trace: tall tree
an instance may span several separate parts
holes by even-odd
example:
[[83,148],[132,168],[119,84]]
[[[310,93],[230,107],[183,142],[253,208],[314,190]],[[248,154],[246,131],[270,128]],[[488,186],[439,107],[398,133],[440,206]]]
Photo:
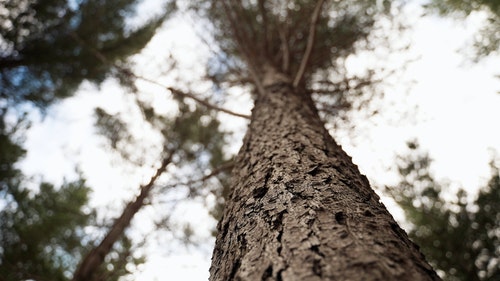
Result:
[[[198,10],[214,24],[214,37],[225,57],[229,57],[220,76],[227,81],[246,81],[253,88],[254,104],[251,121],[242,146],[235,161],[230,192],[219,227],[210,272],[210,280],[440,280],[433,269],[388,212],[370,186],[368,180],[361,174],[348,156],[329,134],[320,118],[312,95],[322,91],[317,87],[335,85],[333,81],[344,80],[330,72],[360,45],[367,42],[377,20],[391,13],[391,1],[264,1],[237,1],[220,0],[207,2]],[[332,88],[322,87],[327,93]]]
[[445,280],[453,281],[460,280],[499,280],[500,276],[499,262],[500,236],[500,208],[498,203],[500,199],[500,178],[498,168],[491,163],[492,174],[487,186],[481,188],[473,203],[468,203],[471,196],[462,189],[458,191],[453,200],[444,200],[450,192],[449,186],[436,180],[432,173],[431,168],[432,161],[427,154],[421,152],[415,141],[409,142],[410,153],[398,159],[398,170],[401,176],[401,181],[394,187],[388,188],[387,191],[402,208],[409,223],[413,225],[409,233],[412,240],[421,245],[422,250],[431,263],[442,272]]

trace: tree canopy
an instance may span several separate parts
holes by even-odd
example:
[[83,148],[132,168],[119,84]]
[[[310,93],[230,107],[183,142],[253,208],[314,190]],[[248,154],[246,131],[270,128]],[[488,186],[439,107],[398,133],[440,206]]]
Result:
[[3,104],[14,105],[24,102],[30,102],[42,108],[59,98],[71,96],[82,81],[88,81],[99,84],[108,76],[121,74],[112,71],[115,63],[124,66],[128,57],[139,52],[153,36],[156,30],[173,10],[174,6],[168,1],[164,10],[142,25],[133,27],[126,21],[135,16],[135,8],[141,2],[137,0],[103,1],[77,1],[55,0],[46,1],[8,0],[2,2],[0,17],[0,98]]
[[274,69],[289,76],[295,84],[307,88],[316,99],[319,108],[324,114],[337,116],[353,108],[359,109],[359,105],[371,99],[376,91],[372,88],[384,75],[383,69],[378,69],[377,75],[371,68],[360,74],[350,74],[345,63],[347,58],[360,51],[387,47],[387,31],[398,29],[385,26],[385,31],[380,22],[395,23],[394,19],[398,13],[396,1],[281,1],[277,0],[267,1],[194,1],[193,8],[201,18],[206,20],[211,32],[211,39],[215,44],[214,50],[216,54],[208,67],[209,75],[215,83],[225,89],[235,86],[249,86],[257,90],[262,86],[257,83],[269,69]]

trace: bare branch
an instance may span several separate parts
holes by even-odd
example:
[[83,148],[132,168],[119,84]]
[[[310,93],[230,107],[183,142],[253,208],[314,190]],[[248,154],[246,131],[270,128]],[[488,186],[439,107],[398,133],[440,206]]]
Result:
[[171,87],[166,88],[174,94],[190,98],[207,107],[208,108],[220,111],[234,116],[243,118],[250,119],[250,116],[248,115],[237,113],[232,111],[212,104],[205,100],[203,100],[190,93],[187,93]]
[[[201,182],[202,183],[215,176],[225,171],[232,169],[234,166],[234,162],[235,161],[231,160],[230,161],[223,164],[215,168],[208,174],[198,178],[194,179],[187,180],[182,182],[183,181],[181,181],[161,187],[164,189],[168,189],[173,188],[179,186],[186,186],[193,185],[193,184]],[[191,191],[191,193],[195,193],[193,192]]]
[[319,0],[314,10],[311,20],[309,34],[306,49],[302,58],[300,66],[298,71],[293,82],[293,86],[296,88],[301,81],[305,72],[306,67],[309,62],[309,59],[314,45],[316,26],[319,16],[324,0]]
[[111,65],[115,65],[107,59],[99,50],[92,46],[91,46],[84,41],[79,35],[74,32],[71,32],[69,33],[70,37],[83,47],[87,48],[93,53],[95,57],[103,63],[106,64]]

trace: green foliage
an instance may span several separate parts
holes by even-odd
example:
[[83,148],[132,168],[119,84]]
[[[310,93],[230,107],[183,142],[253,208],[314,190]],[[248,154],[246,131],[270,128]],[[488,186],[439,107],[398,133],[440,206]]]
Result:
[[127,126],[118,116],[107,113],[104,109],[100,108],[96,108],[95,111],[96,120],[95,125],[98,131],[98,133],[106,137],[110,144],[113,149],[117,149],[118,143],[130,137]]
[[42,108],[59,98],[71,96],[76,88],[85,80],[95,83],[101,83],[112,71],[113,64],[124,64],[127,57],[139,52],[148,42],[173,8],[170,3],[165,12],[139,27],[131,29],[126,23],[127,19],[133,17],[138,0],[94,1],[84,0],[80,1],[52,0],[45,1],[9,0],[2,1],[3,11],[0,15],[0,101],[13,105],[29,101]]
[[[225,133],[220,130],[220,123],[215,117],[215,115],[207,112],[203,108],[197,107],[194,111],[190,110],[188,105],[181,100],[180,103],[180,114],[175,120],[171,130],[167,135],[167,139],[170,141],[177,139],[182,141],[178,152],[184,160],[195,161],[196,165],[200,171],[200,175],[208,169],[212,170],[219,169],[227,162],[227,158],[223,148],[226,143],[225,138]],[[223,211],[225,200],[229,192],[229,170],[224,170],[217,174],[217,184],[209,185],[202,183],[197,183],[203,185],[198,187],[198,192],[204,193],[202,189],[208,189],[209,192],[214,195],[216,201],[210,213],[217,221],[221,218]]]
[[1,214],[1,231],[2,263],[0,267],[0,274],[8,280],[21,280],[31,278],[38,280],[66,280],[78,257],[83,246],[81,242],[84,234],[84,228],[93,217],[93,213],[86,213],[84,207],[88,200],[89,188],[84,185],[84,180],[65,184],[57,191],[52,184],[44,183],[40,184],[40,191],[35,193],[28,190],[11,186],[8,198],[3,198],[7,203]]
[[[95,219],[95,211],[87,206],[90,192],[90,188],[86,187],[83,179],[67,183],[58,188],[48,183],[42,183],[37,192],[11,186],[8,193],[2,192],[1,200],[5,206],[0,213],[0,275],[6,280],[69,280],[78,262],[94,243],[88,240],[92,235],[85,228],[96,224]],[[104,264],[96,275],[101,280],[116,280],[120,277],[131,273],[129,267],[143,262],[143,258],[133,258],[131,250],[131,241],[124,235],[119,243],[115,244],[115,249],[106,259]]]
[[[142,256],[135,256],[133,252],[134,246],[131,240],[124,233],[117,242],[113,246],[113,248],[109,254],[105,257],[104,262],[95,273],[91,281],[116,281],[121,280],[128,275],[132,274],[134,270],[136,270],[139,265],[144,263],[146,259]],[[88,252],[82,252],[82,254],[86,254]]]
[[485,12],[488,16],[482,28],[474,39],[474,44],[477,59],[494,53],[498,53],[500,49],[500,33],[497,31],[500,30],[500,1],[496,0],[469,0],[465,1],[455,0],[433,0],[425,6],[431,11],[435,11],[442,15],[449,15],[457,17],[468,17],[471,13],[479,11]]
[[23,117],[14,124],[10,124],[6,122],[8,111],[7,109],[0,109],[0,192],[6,189],[9,184],[20,176],[20,171],[15,167],[15,163],[25,155],[26,151],[19,143],[22,140],[18,140],[20,131],[25,129],[29,126],[27,122]]
[[[227,60],[229,75],[234,75],[234,69],[243,68],[247,66],[262,71],[262,65],[271,65],[283,72],[292,75],[296,73],[307,46],[307,39],[310,29],[311,17],[317,1],[306,1],[302,0],[288,1],[271,0],[251,1],[231,1],[219,0],[194,4],[196,10],[203,16],[209,19],[214,26],[214,38],[223,54],[220,58],[232,58]],[[338,59],[352,54],[356,48],[356,44],[365,40],[373,29],[375,21],[383,15],[389,14],[391,7],[391,1],[366,1],[327,1],[320,14],[316,27],[316,38],[306,70],[306,77],[310,77],[315,72],[335,67]]]
[[387,189],[394,199],[403,209],[407,219],[413,226],[409,233],[410,237],[418,244],[429,261],[444,274],[444,280],[492,280],[499,280],[500,276],[499,264],[500,234],[500,180],[498,168],[492,165],[492,176],[487,186],[481,189],[474,203],[468,204],[468,195],[463,189],[458,192],[453,200],[446,200],[445,195],[447,191],[446,185],[438,182],[434,179],[430,170],[431,159],[425,154],[418,152],[418,145],[413,142],[408,144],[413,153],[399,159],[398,169],[402,179],[396,188]]
[[500,9],[500,2],[496,0],[465,0],[467,1],[459,0],[432,0],[429,4],[425,5],[428,8],[434,9],[443,15],[448,14],[457,14],[468,15],[473,12],[484,9],[488,9],[492,12],[497,13]]

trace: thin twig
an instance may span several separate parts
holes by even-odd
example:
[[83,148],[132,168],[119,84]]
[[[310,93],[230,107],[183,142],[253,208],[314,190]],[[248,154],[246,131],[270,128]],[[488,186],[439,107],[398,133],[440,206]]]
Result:
[[199,178],[193,179],[188,180],[183,182],[180,181],[175,183],[169,184],[163,187],[164,189],[168,189],[173,188],[179,186],[187,186],[200,182],[204,182],[209,179],[219,174],[224,171],[226,171],[233,168],[234,166],[234,161],[230,161],[226,163],[219,166],[214,169],[207,175],[205,175]]
[[316,28],[316,26],[319,16],[324,0],[319,0],[316,6],[311,19],[309,34],[306,49],[303,57],[298,71],[293,82],[293,87],[297,87],[301,81],[304,75],[306,67],[309,62],[310,55],[311,55],[314,44]]

